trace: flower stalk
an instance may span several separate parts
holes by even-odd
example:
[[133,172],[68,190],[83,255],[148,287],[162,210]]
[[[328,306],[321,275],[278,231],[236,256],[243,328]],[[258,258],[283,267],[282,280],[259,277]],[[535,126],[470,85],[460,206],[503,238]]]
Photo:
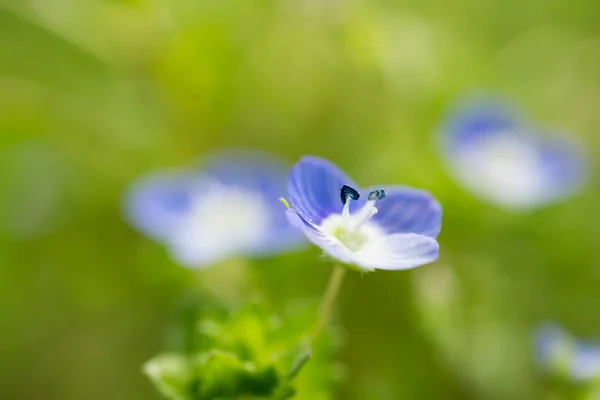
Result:
[[325,326],[329,321],[336,301],[339,295],[344,276],[345,276],[346,268],[338,264],[336,264],[329,279],[327,287],[323,297],[318,316],[317,323],[313,337],[313,342],[317,339]]

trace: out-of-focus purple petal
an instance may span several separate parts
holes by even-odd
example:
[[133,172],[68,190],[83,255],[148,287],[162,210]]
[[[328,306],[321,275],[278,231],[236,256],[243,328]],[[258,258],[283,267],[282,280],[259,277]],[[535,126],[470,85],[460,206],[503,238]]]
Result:
[[529,209],[568,197],[579,191],[587,179],[589,168],[585,155],[567,136],[542,135],[504,102],[478,98],[458,106],[442,125],[440,136],[443,155],[451,171],[458,181],[475,194],[490,202],[510,209]]
[[600,344],[589,344],[580,342],[576,342],[573,349],[572,371],[572,375],[575,380],[586,381],[600,378]]
[[285,184],[288,170],[290,165],[278,157],[271,154],[256,150],[246,150],[238,149],[220,152],[208,157],[202,168],[203,173],[217,180],[225,185],[234,186],[264,193],[275,201],[283,194],[286,188]]
[[373,216],[372,221],[375,222],[389,234],[398,233],[412,233],[419,234],[435,238],[439,235],[441,229],[442,215],[442,211],[440,203],[426,191],[402,186],[375,186],[365,190],[365,193],[384,187],[387,193],[385,198],[377,202],[378,213]]
[[545,323],[536,330],[534,338],[535,358],[542,364],[547,364],[552,357],[553,359],[553,353],[556,349],[569,340],[567,334],[559,325],[552,323]]
[[535,343],[536,359],[540,366],[547,371],[564,376],[574,381],[588,381],[596,379],[600,377],[600,343],[595,343],[585,342],[575,338],[561,327],[554,323],[545,323],[537,329],[535,336]]
[[304,229],[305,222],[302,219],[295,210],[290,208],[286,210],[285,214],[291,226],[292,226],[298,229]]
[[287,251],[306,243],[306,238],[300,231],[291,226],[285,214],[285,210],[277,198],[285,194],[287,167],[279,158],[257,151],[236,150],[222,152],[208,157],[200,173],[189,170],[178,170],[148,175],[133,185],[126,199],[125,210],[128,220],[142,232],[166,244],[175,260],[181,264],[193,268],[202,268],[229,257],[237,256],[260,257]]
[[244,149],[233,149],[235,150],[222,151],[208,158],[203,170],[205,174],[214,178],[225,185],[238,187],[262,194],[265,204],[273,210],[270,216],[272,225],[272,230],[264,242],[265,247],[253,249],[256,255],[273,252],[278,248],[284,249],[300,245],[305,242],[301,233],[290,227],[282,205],[278,199],[286,193],[286,181],[290,165],[275,155],[258,150]]
[[358,265],[368,269],[399,270],[412,268],[427,264],[437,260],[439,253],[439,246],[436,240],[427,236],[415,234],[404,234],[399,233],[388,235],[377,241],[369,244],[355,254],[359,261]]
[[345,185],[357,187],[347,175],[332,163],[322,158],[311,156],[304,156],[298,163],[293,166],[288,176],[287,189],[292,206],[305,221],[317,225],[325,218],[332,213],[340,213],[343,207],[340,197],[340,189]]
[[199,175],[194,175],[188,171],[175,170],[149,174],[143,177],[134,184],[126,197],[124,207],[125,214],[130,223],[145,234],[159,241],[163,241],[172,234],[185,219],[190,210],[195,188],[200,189],[203,185],[203,178]]
[[486,136],[491,135],[504,131],[513,131],[519,126],[523,125],[522,118],[518,112],[514,109],[506,102],[498,100],[494,100],[488,97],[477,97],[459,103],[449,114],[444,121],[442,130],[444,131],[443,142],[448,146],[450,151],[458,149],[464,146],[476,145],[480,140],[484,140]]
[[583,150],[576,143],[571,140],[567,140],[566,137],[552,136],[545,139],[543,138],[537,138],[536,143],[540,165],[544,178],[546,190],[546,198],[551,200],[566,197],[580,190],[587,181],[589,177],[589,164]]

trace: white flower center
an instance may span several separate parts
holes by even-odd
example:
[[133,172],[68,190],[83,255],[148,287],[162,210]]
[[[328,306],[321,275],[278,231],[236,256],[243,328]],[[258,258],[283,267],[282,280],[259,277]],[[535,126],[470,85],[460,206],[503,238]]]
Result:
[[256,247],[268,232],[271,222],[271,214],[262,196],[258,193],[234,186],[228,186],[215,182],[210,184],[209,189],[204,189],[195,196],[192,206],[187,218],[173,239],[173,243],[179,256],[191,263],[209,260],[217,261],[228,256]]
[[381,191],[382,195],[373,196],[374,191],[369,195],[369,199],[359,211],[353,214],[350,213],[351,196],[347,196],[345,201],[343,210],[341,214],[336,213],[330,215],[321,222],[321,229],[324,233],[336,238],[349,249],[354,252],[363,248],[366,244],[382,237],[385,233],[370,219],[379,211],[375,206],[376,201],[384,197],[386,192]]

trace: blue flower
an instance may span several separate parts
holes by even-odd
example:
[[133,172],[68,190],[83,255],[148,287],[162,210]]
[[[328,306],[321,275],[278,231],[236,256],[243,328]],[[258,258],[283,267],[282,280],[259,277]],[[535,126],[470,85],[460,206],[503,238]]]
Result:
[[288,177],[287,187],[291,206],[287,212],[293,224],[301,229],[311,241],[332,257],[344,264],[352,265],[363,271],[371,271],[375,269],[395,270],[412,268],[435,261],[438,257],[438,244],[436,240],[441,228],[441,206],[428,192],[401,186],[373,187],[362,190],[342,171],[329,161],[314,156],[305,156],[292,168]]
[[147,175],[134,184],[126,197],[125,212],[129,222],[143,233],[167,245],[174,259],[181,264],[193,268],[203,268],[232,256],[261,256],[281,252],[302,244],[304,238],[293,228],[280,208],[278,197],[285,189],[285,164],[269,155],[250,151],[230,151],[212,157],[203,170],[187,169],[158,172]]
[[580,148],[565,136],[542,134],[534,127],[527,123],[519,113],[503,102],[481,98],[468,101],[459,105],[448,117],[442,127],[440,135],[443,154],[452,173],[458,181],[475,194],[488,201],[507,208],[516,209],[526,209],[557,201],[575,194],[585,184],[588,173],[588,166]]
[[546,371],[558,374],[566,377],[574,381],[585,382],[600,377],[600,343],[595,343],[579,340],[573,337],[562,328],[554,323],[545,323],[536,331],[535,340],[536,359]]

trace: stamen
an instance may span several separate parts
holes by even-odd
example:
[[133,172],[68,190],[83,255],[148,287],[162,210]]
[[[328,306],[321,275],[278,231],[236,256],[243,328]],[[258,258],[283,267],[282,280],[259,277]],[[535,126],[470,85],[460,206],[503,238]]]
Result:
[[342,213],[342,217],[343,217],[342,221],[344,226],[347,230],[351,229],[352,222],[349,209],[350,203],[349,199],[357,201],[360,197],[360,193],[355,189],[345,184],[340,191],[340,196],[341,200],[344,205]]
[[353,200],[357,201],[360,197],[360,193],[355,189],[350,186],[346,185],[343,185],[340,191],[340,196],[342,204],[346,204],[348,197]]
[[355,224],[353,228],[355,230],[359,229],[363,225],[371,219],[379,210],[375,207],[376,200],[381,200],[386,197],[386,191],[383,189],[378,189],[370,192],[368,196],[368,200],[355,218]]
[[347,201],[344,205],[342,213],[342,222],[346,230],[350,230],[351,228],[351,218],[349,210],[350,201]]
[[292,208],[290,204],[289,204],[285,198],[281,197],[280,196],[279,201],[287,208],[285,209],[289,209]]
[[386,193],[385,189],[378,189],[370,192],[368,196],[368,200],[381,200],[386,197]]
[[353,226],[353,230],[359,229],[362,225],[372,218],[379,210],[375,207],[376,200],[368,200],[363,206],[361,210],[357,213],[353,219],[354,224]]

